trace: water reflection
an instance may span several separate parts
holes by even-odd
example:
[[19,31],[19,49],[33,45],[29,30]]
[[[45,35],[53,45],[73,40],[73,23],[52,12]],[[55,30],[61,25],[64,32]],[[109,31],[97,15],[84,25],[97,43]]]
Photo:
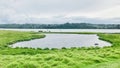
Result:
[[19,42],[15,44],[11,45],[14,47],[25,47],[40,48],[47,48],[45,47],[52,48],[60,48],[64,47],[68,48],[73,47],[84,47],[97,46],[101,47],[106,46],[110,46],[111,44],[105,41],[100,40],[98,39],[99,37],[95,34],[90,35],[84,34],[46,34],[46,37],[42,39],[30,40],[32,41]]

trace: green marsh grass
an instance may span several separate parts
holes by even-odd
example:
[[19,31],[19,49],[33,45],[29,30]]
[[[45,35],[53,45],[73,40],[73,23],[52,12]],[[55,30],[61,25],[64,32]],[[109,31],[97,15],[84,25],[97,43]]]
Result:
[[[1,45],[0,52],[0,68],[119,68],[120,61],[117,60],[120,60],[120,34],[109,34],[97,33],[100,38],[101,39],[109,42],[112,43],[112,46],[108,47],[100,48],[98,47],[94,48],[96,47],[84,48],[86,47],[76,48],[77,47],[67,48],[63,47],[62,49],[57,49],[53,48],[51,49],[47,48],[43,49],[39,48],[36,49],[32,48],[10,48],[9,45],[15,43],[19,41],[29,40],[39,38],[41,38],[46,37],[42,34],[40,34],[32,32],[27,32],[9,31],[0,31],[0,47]],[[108,65],[112,65],[114,67],[112,67]]]
[[0,31],[0,48],[3,48],[10,47],[8,46],[14,43],[22,41],[26,41],[34,39],[41,38],[45,37],[45,35],[41,35],[43,34],[39,35],[35,34],[37,33],[29,32],[25,32],[11,31]]

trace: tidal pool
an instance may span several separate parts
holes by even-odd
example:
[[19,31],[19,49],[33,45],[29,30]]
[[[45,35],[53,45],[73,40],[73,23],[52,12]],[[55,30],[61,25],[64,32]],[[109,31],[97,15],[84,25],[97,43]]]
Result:
[[99,46],[97,47],[111,46],[111,44],[105,41],[99,40],[99,37],[95,34],[46,34],[46,37],[41,39],[37,39],[28,41],[19,42],[12,45],[13,48],[18,47],[23,47],[38,48],[60,48],[64,47],[68,48],[73,47],[89,47],[93,46],[94,47]]

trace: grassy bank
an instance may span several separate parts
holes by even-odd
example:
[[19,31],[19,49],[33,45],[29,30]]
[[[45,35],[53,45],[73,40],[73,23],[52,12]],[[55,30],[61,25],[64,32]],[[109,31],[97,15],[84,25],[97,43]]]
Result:
[[[44,35],[41,35],[29,32],[25,32],[7,31],[4,31],[0,32],[0,38],[5,41],[4,44],[7,44],[5,45],[4,46],[2,41],[1,43],[0,41],[1,47],[5,47],[0,49],[0,68],[110,68],[110,65],[112,65],[112,67],[111,68],[120,68],[119,61],[117,60],[120,60],[120,50],[119,52],[120,47],[120,43],[119,38],[120,40],[120,34],[99,34],[97,33],[100,38],[100,39],[111,42],[113,44],[111,47],[97,48],[99,47],[95,48],[91,47],[92,48],[83,48],[85,47],[79,48],[75,48],[65,49],[67,48],[60,49],[56,49],[48,50],[47,48],[43,50],[44,49],[35,49],[29,48],[31,49],[23,48],[15,48],[15,49],[8,47],[8,44],[12,44],[10,43],[11,39],[12,41],[15,40],[11,43],[14,43],[18,41],[22,41],[27,40],[38,38],[44,37]],[[5,39],[9,39],[9,41],[7,40]],[[8,35],[10,36],[7,36]],[[7,38],[4,38],[5,37]]]
[[42,35],[39,35],[35,34],[37,33],[31,32],[25,32],[11,31],[0,31],[0,49],[4,48],[8,48],[9,46],[10,45],[17,42],[30,40],[40,38],[42,38],[46,36],[41,34]]
[[101,33],[99,32],[38,32],[38,33],[51,34],[102,34],[102,31]]

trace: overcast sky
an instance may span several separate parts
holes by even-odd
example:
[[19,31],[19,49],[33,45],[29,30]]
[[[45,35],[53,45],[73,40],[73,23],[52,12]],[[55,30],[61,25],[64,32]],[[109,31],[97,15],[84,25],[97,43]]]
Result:
[[119,23],[120,25],[120,0],[0,0],[0,23],[54,23],[58,24],[56,23],[74,22],[82,22],[99,23]]

